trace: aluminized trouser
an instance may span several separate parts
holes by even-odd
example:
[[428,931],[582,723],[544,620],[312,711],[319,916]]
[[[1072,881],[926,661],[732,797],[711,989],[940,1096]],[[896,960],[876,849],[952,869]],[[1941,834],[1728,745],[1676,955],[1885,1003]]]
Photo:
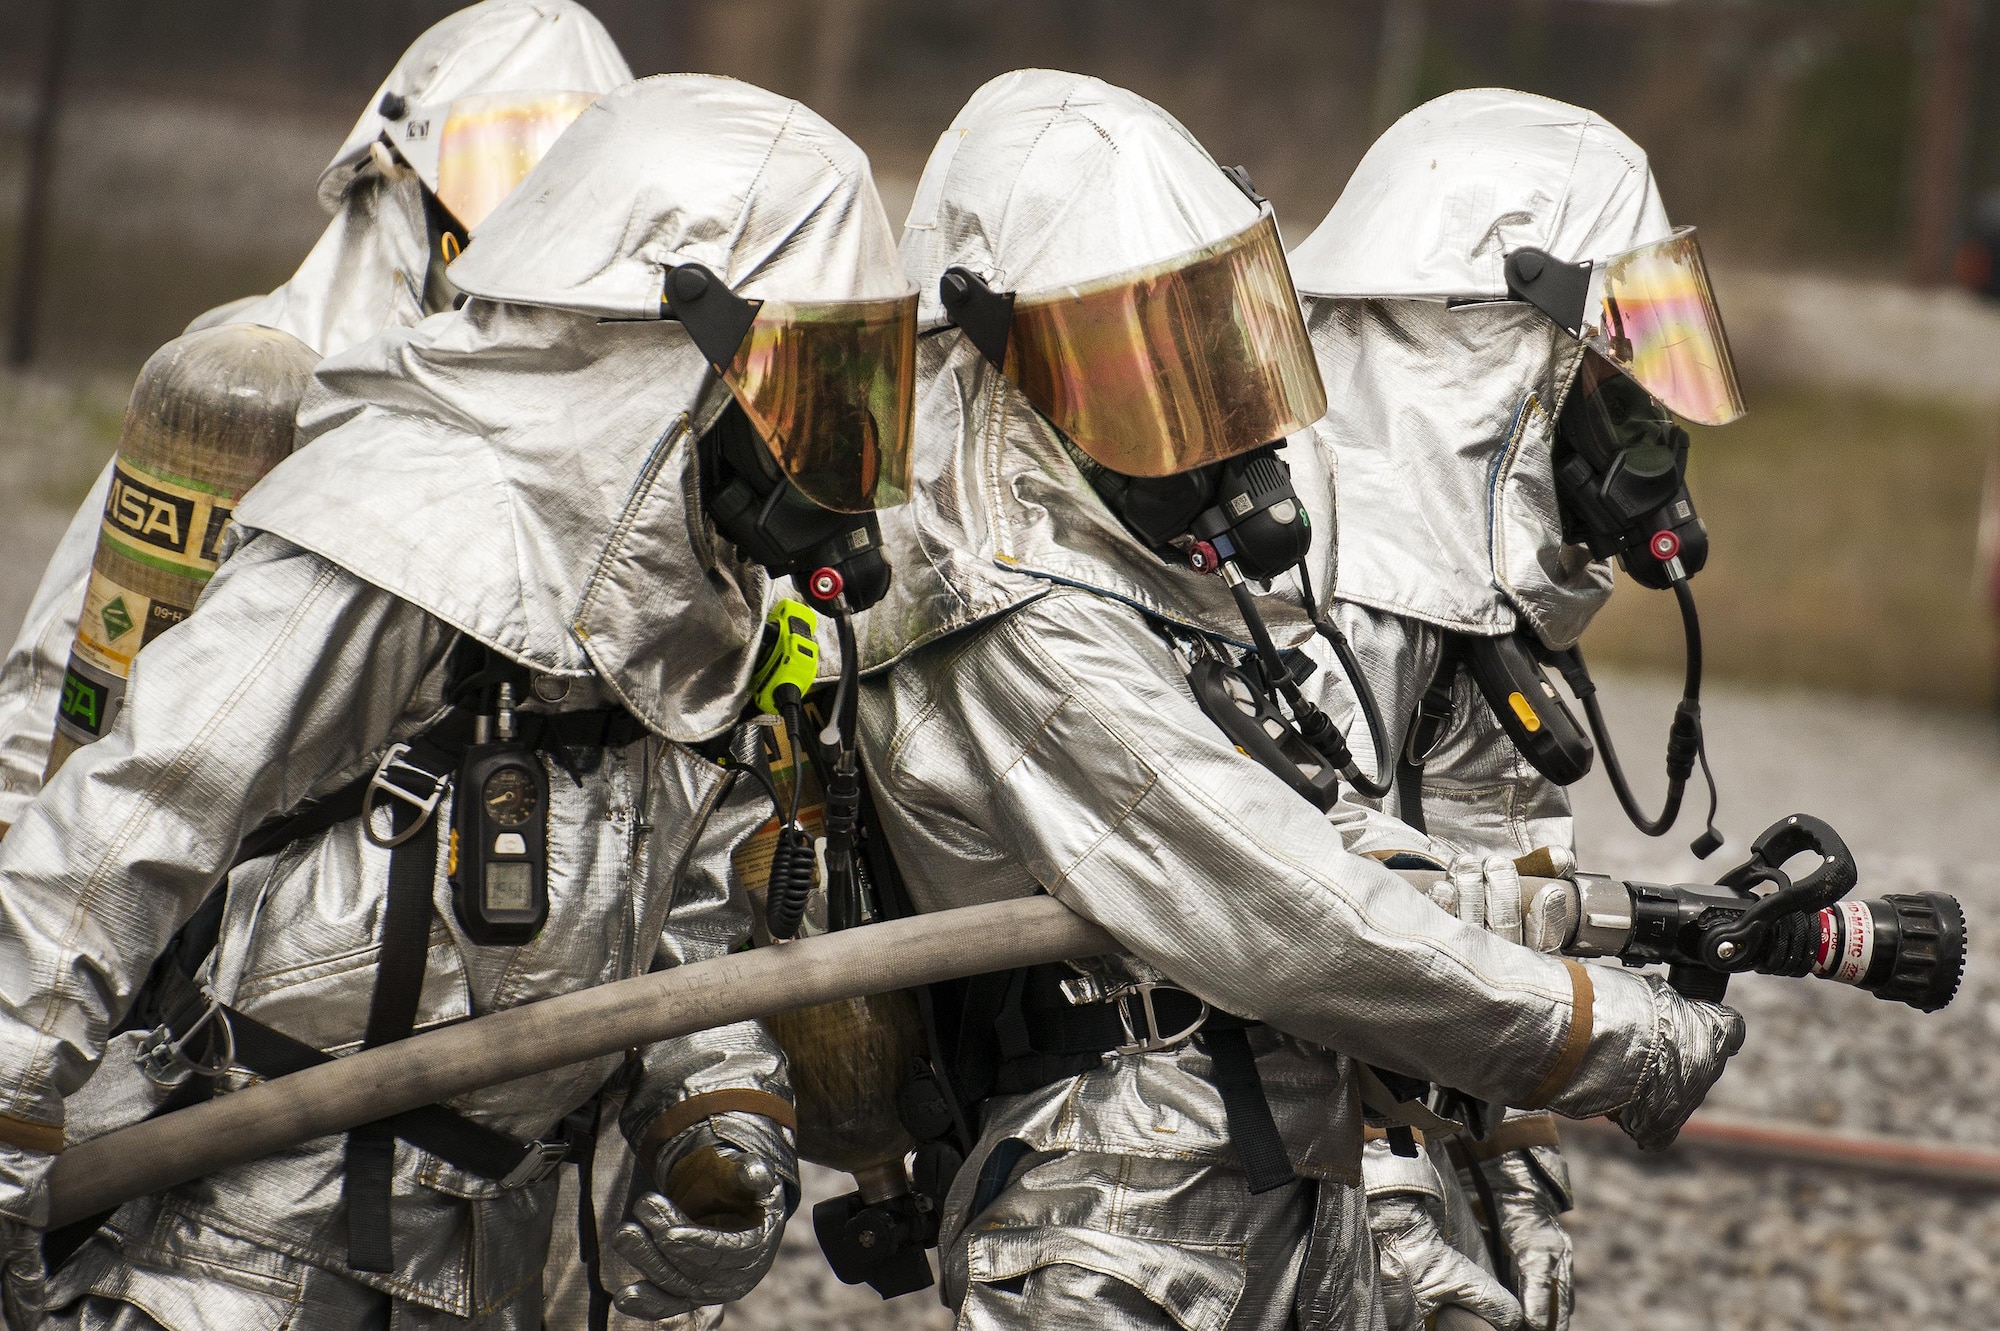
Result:
[[[453,631],[425,613],[278,539],[262,535],[225,562],[194,617],[154,644],[135,666],[126,722],[75,757],[0,847],[0,957],[8,974],[92,975],[90,985],[57,985],[0,1000],[0,1064],[12,1070],[0,1131],[31,1137],[92,1072],[102,1030],[124,1010],[170,933],[227,865],[245,828],[373,768],[386,744],[420,732],[440,710]],[[391,1208],[394,1271],[359,1274],[345,1268],[342,1139],[327,1138],[130,1203],[52,1282],[52,1306],[88,1318],[89,1299],[124,1300],[172,1328],[350,1325],[382,1294],[404,1320],[431,1314],[532,1327],[540,1320],[539,1278],[556,1197],[556,1179],[505,1188],[398,1142]],[[476,947],[459,933],[440,851],[419,1029],[725,952],[748,930],[729,855],[767,810],[691,749],[650,739],[550,762],[550,921],[532,944]],[[340,1055],[358,1046],[370,1006],[388,857],[352,820],[231,872],[220,939],[200,979],[216,998],[299,1040]],[[624,1130],[638,1137],[659,1113],[705,1091],[744,1087],[785,1094],[781,1055],[755,1024],[739,1025],[479,1091],[453,1107],[520,1140],[538,1139],[614,1079],[625,1092]],[[128,1066],[118,1078],[107,1061],[69,1130],[89,1136],[144,1116],[164,1092]],[[34,1205],[29,1172],[0,1200],[23,1211]],[[577,680],[563,706],[603,706],[591,682]],[[130,1059],[132,1037],[121,1037],[106,1057]],[[220,1081],[225,1094],[250,1080],[240,1069]],[[99,829],[83,849],[65,828]]]
[[1235,1157],[1220,1097],[1209,1078],[1208,1060],[1191,1047],[1158,1053],[1108,1056],[1097,1069],[1028,1094],[988,1100],[979,1145],[957,1177],[944,1213],[940,1249],[943,1290],[965,1329],[1075,1325],[1284,1331],[1288,1327],[1377,1329],[1380,1319],[1364,1198],[1356,1185],[1360,1126],[1344,1059],[1261,1030],[1253,1042],[1272,1112],[1301,1176],[1290,1184],[1253,1196]]
[[966,1284],[957,1324],[962,1331],[1068,1326],[1195,1331],[1285,1331],[1289,1328],[1381,1329],[1364,1200],[1357,1188],[1338,1182],[1303,1179],[1252,1197],[1242,1174],[1226,1165],[1085,1152],[1025,1155],[999,1196],[970,1220],[954,1212],[944,1261]]

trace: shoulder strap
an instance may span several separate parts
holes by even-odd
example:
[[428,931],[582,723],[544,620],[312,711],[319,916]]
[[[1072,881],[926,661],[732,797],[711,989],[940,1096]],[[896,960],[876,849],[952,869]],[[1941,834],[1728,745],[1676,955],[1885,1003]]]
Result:
[[1395,772],[1401,820],[1420,833],[1428,833],[1421,795],[1425,766],[1448,729],[1454,713],[1452,694],[1464,653],[1457,634],[1442,634],[1438,665],[1412,717]]
[[[416,814],[422,824],[392,849],[379,953],[363,1048],[374,1048],[406,1038],[412,1032],[426,969],[438,848],[438,819],[433,795],[449,781],[456,765],[442,748],[419,739],[403,757],[401,768],[385,771],[379,779],[391,781],[420,800],[430,800],[433,806]],[[348,1264],[353,1270],[385,1273],[394,1270],[389,1212],[396,1136],[394,1120],[380,1120],[349,1131],[346,1145],[344,1194],[347,1206]],[[435,785],[431,792],[411,787],[426,775]]]

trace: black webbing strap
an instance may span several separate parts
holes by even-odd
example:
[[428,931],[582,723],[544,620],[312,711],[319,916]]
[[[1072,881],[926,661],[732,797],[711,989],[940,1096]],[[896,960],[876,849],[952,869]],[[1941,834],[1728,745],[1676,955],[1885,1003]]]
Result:
[[1250,1193],[1259,1194],[1296,1181],[1284,1143],[1275,1123],[1247,1035],[1248,1025],[1233,1018],[1212,1016],[1196,1039],[1211,1060],[1211,1079],[1221,1097],[1230,1132]]
[[601,1256],[594,1193],[594,1163],[601,1101],[594,1099],[573,1112],[565,1119],[565,1136],[570,1145],[571,1158],[577,1166],[578,1209],[577,1214],[578,1249],[587,1280],[588,1307],[587,1324],[590,1331],[608,1331],[612,1300],[603,1283]]
[[1425,767],[1453,716],[1452,692],[1461,664],[1461,650],[1454,635],[1446,634],[1443,639],[1438,666],[1412,717],[1407,738],[1399,754],[1395,774],[1401,821],[1420,833],[1428,833],[1423,806],[1422,786]]
[[[537,1148],[439,1105],[422,1106],[381,1121],[397,1136],[462,1170],[489,1179],[505,1179]],[[233,1063],[270,1079],[334,1061],[334,1057],[231,1008],[223,1007],[233,1045]],[[187,980],[172,981],[183,988],[164,1024],[177,1034],[192,1028],[207,1006],[204,993]],[[196,1075],[171,1097],[175,1109],[208,1097],[213,1081]]]
[[[1080,1005],[1070,1004],[1059,989],[1064,967],[1031,967],[1009,989],[1005,1011],[997,1023],[1004,1061],[998,1082],[1005,1093],[1020,1093],[1027,1074],[1041,1074],[1043,1085],[1088,1071],[1102,1056],[1132,1042],[1134,1036],[1146,1034],[1146,1018],[1131,997]],[[1211,1060],[1210,1080],[1221,1097],[1230,1132],[1251,1193],[1263,1193],[1296,1180],[1274,1118],[1247,1034],[1257,1023],[1211,1010],[1193,1040]],[[1184,1030],[1202,1018],[1202,1001],[1185,991],[1159,987],[1150,996],[1154,1020],[1163,1033]]]
[[[362,1048],[369,1049],[400,1040],[412,1033],[425,972],[431,925],[438,844],[438,817],[393,801],[392,825],[398,835],[407,830],[410,818],[423,817],[422,825],[392,850],[374,986]],[[390,1218],[395,1139],[392,1122],[381,1120],[349,1130],[346,1146],[344,1196],[347,1205],[348,1265],[358,1271],[385,1273],[394,1270]],[[443,749],[421,737],[401,759],[406,766],[385,768],[383,776],[420,802],[436,794],[420,784],[426,775],[439,787],[448,779],[456,763]]]

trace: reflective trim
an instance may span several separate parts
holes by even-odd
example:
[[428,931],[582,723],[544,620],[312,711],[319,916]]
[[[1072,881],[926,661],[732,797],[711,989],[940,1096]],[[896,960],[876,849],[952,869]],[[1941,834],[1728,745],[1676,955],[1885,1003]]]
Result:
[[637,1157],[644,1160],[686,1130],[708,1118],[722,1113],[748,1113],[768,1118],[782,1127],[797,1131],[798,1120],[795,1106],[780,1095],[752,1088],[729,1088],[692,1096],[664,1110],[649,1125],[635,1149]]
[[1517,1107],[1525,1109],[1542,1109],[1565,1089],[1581,1064],[1590,1044],[1594,1021],[1594,985],[1588,968],[1573,959],[1562,958],[1570,979],[1572,992],[1572,1010],[1565,1042],[1554,1064],[1537,1088]]
[[0,1114],[0,1144],[50,1155],[60,1155],[66,1146],[63,1126],[38,1124]]

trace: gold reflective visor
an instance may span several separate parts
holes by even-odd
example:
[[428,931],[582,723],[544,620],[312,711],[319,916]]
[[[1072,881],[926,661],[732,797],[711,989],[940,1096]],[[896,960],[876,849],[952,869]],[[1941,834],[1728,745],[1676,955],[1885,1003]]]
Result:
[[[447,107],[440,126],[429,126],[437,136],[433,189],[438,199],[468,231],[475,229],[526,177],[563,131],[596,99],[598,94],[579,92],[485,94],[457,99]],[[412,127],[420,113],[411,112]]]
[[1004,371],[1036,408],[1091,458],[1115,472],[1140,478],[1178,474],[1255,449],[1303,429],[1325,413],[1326,401],[1272,212],[1265,205],[1258,220],[1238,235],[1166,262],[1095,281],[1015,297]]
[[1580,334],[1583,340],[1679,416],[1704,425],[1723,425],[1743,416],[1745,409],[1722,324],[1693,227],[1682,227],[1668,239],[1617,255],[1592,266]]
[[823,507],[844,512],[866,512],[903,503],[909,487],[918,297],[914,291],[891,299],[801,303],[768,300],[757,303],[749,328],[721,375],[788,478],[806,496]]

